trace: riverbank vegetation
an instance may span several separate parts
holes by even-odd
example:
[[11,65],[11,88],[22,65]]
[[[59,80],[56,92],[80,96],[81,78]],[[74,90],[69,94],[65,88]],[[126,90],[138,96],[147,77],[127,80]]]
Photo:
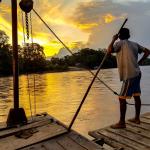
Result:
[[[69,55],[62,58],[59,58],[53,57],[49,60],[47,60],[45,55],[44,52],[44,48],[40,45],[37,43],[27,43],[23,46],[18,45],[18,49],[19,69],[19,73],[22,74],[29,73],[44,72],[69,71],[69,68],[75,67],[78,68],[82,68],[95,69],[98,67],[102,60],[106,52],[106,50],[104,49],[100,49],[96,50],[87,48],[82,49],[72,55]],[[13,66],[12,58],[13,54],[12,47],[8,42],[9,39],[5,32],[0,30],[0,76],[11,75],[12,75],[12,64]],[[106,60],[104,64],[103,63],[103,68],[114,68],[118,65],[116,65],[116,60],[115,56],[111,55],[106,59]],[[147,59],[144,64],[145,65],[150,65],[150,59]]]

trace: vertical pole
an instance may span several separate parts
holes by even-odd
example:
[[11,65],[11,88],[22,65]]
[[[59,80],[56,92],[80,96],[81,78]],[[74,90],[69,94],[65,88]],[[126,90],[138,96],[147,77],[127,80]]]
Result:
[[14,109],[18,109],[19,107],[19,87],[18,72],[18,37],[17,33],[18,35],[17,30],[17,0],[11,0],[12,12],[12,39],[13,55],[13,77],[14,83],[13,81],[14,95]]
[[12,109],[10,109],[7,120],[7,127],[11,127],[16,125],[19,124],[26,124],[27,122],[27,120],[25,112],[23,108],[19,108],[19,81],[18,74],[19,76],[18,69],[18,40],[17,23],[17,0],[11,0],[12,19],[12,39],[13,55],[13,80],[14,102],[14,108]]

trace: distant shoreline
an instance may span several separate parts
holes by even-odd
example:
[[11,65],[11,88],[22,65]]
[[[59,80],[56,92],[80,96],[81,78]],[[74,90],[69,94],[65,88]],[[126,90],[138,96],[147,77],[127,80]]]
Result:
[[[51,73],[56,73],[63,72],[76,71],[86,71],[87,69],[76,67],[70,67],[66,70],[52,70],[54,71],[50,70],[37,72],[33,72],[27,73],[30,74],[38,74]],[[11,75],[0,75],[0,78],[7,77],[13,77],[12,73]],[[23,75],[27,75],[28,74],[26,73],[20,73],[19,76]]]
[[[35,74],[39,74],[52,73],[58,73],[65,72],[78,71],[87,71],[87,69],[78,67],[70,67],[66,70],[61,70],[49,71],[51,70],[47,71],[35,72],[28,73],[30,75]],[[11,77],[13,77],[13,75],[0,75],[0,78]],[[27,75],[27,73],[22,73],[20,74],[19,75],[19,76],[23,75]],[[113,68],[102,68],[102,70],[105,69],[115,69]],[[145,65],[143,66],[140,67],[146,67],[150,66],[150,65]],[[98,70],[96,69],[90,69],[93,70]]]

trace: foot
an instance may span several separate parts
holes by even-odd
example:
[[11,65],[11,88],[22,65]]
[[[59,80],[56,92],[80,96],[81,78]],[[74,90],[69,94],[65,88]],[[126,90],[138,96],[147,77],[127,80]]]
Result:
[[137,119],[133,118],[128,120],[129,121],[136,124],[140,124],[140,119]]
[[113,125],[109,126],[112,128],[115,129],[121,129],[126,128],[126,124],[124,123],[119,123],[121,122],[117,123]]

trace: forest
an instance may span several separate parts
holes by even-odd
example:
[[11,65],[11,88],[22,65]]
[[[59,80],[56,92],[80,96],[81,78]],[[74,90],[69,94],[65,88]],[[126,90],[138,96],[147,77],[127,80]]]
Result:
[[[53,57],[49,60],[47,60],[45,55],[44,53],[44,49],[40,44],[36,43],[27,43],[22,46],[18,45],[19,73],[19,74],[32,73],[53,72],[65,71],[69,71],[69,67],[74,67],[88,69],[95,69],[98,67],[102,60],[106,52],[106,49],[100,49],[96,50],[88,48],[85,48],[80,50],[72,55],[68,55],[62,58]],[[3,76],[12,75],[12,67],[13,63],[12,59],[13,54],[12,47],[13,46],[8,43],[9,39],[8,35],[3,31],[0,30],[0,76]],[[117,67],[115,55],[109,55],[103,65],[103,68],[113,68]],[[144,63],[143,65],[150,65],[150,59],[147,59]]]

